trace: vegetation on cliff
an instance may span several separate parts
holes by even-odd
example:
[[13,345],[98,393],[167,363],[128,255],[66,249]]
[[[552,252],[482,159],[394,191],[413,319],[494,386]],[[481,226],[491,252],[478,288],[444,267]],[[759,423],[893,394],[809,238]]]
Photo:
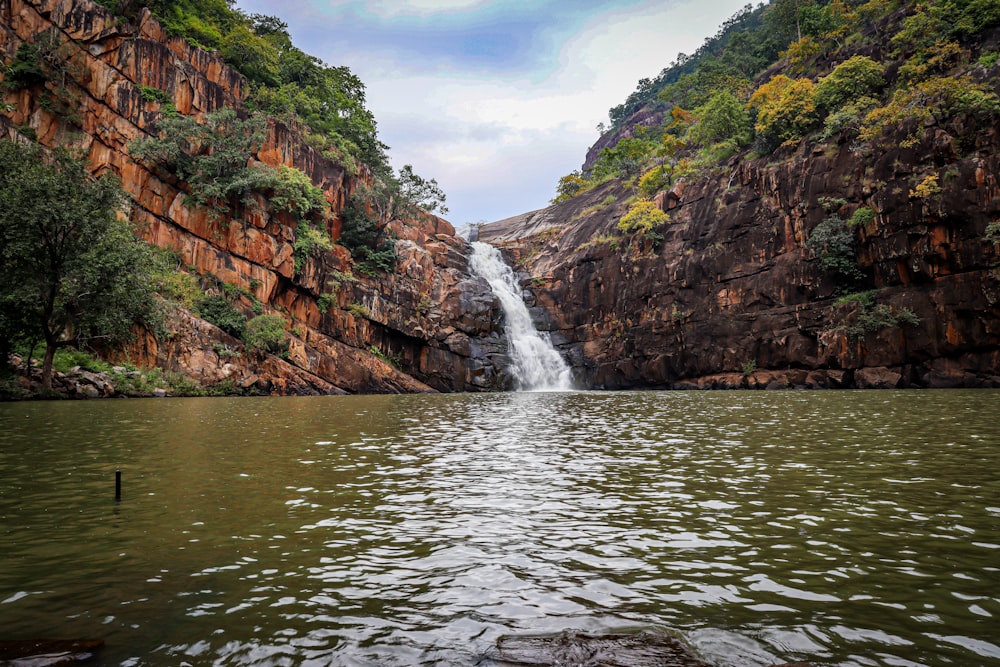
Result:
[[274,116],[286,122],[301,122],[311,129],[311,139],[316,146],[349,163],[356,161],[366,164],[381,176],[390,173],[385,145],[378,139],[376,119],[365,105],[365,85],[347,67],[329,65],[295,47],[292,43],[286,23],[276,16],[244,13],[230,0],[98,0],[101,4],[124,18],[134,19],[144,5],[148,7],[169,33],[210,51],[218,51],[226,62],[246,76],[252,87],[246,108]]
[[46,156],[39,147],[1,140],[0,149],[0,237],[0,354],[5,362],[13,344],[26,342],[31,349],[40,341],[45,349],[41,378],[43,388],[51,389],[53,362],[57,349],[71,345],[113,345],[127,338],[136,322],[154,323],[156,313],[151,281],[152,261],[149,246],[134,237],[129,223],[117,216],[125,198],[118,181],[108,174],[94,180],[72,153],[62,148]]
[[[535,300],[544,305],[579,373],[598,387],[891,387],[1000,386],[997,289],[1000,243],[1000,125],[1000,3],[996,0],[779,0],[738,14],[693,57],[683,56],[610,112],[612,121],[589,152],[582,169],[560,178],[552,207],[480,229],[481,240],[503,243],[531,276]],[[658,221],[644,216],[650,210],[664,214]]]
[[[445,196],[433,179],[422,178],[409,165],[393,172],[365,101],[365,85],[346,68],[328,65],[292,46],[285,23],[276,17],[245,14],[225,0],[156,0],[147,4],[128,0],[100,2],[109,13],[87,0],[61,4],[55,13],[41,0],[13,5],[18,20],[4,24],[3,61],[0,65],[0,135],[23,141],[40,141],[39,151],[69,145],[81,149],[91,173],[118,173],[129,194],[117,201],[118,215],[138,224],[132,231],[165,250],[152,254],[150,271],[133,271],[132,278],[145,281],[133,294],[160,294],[168,321],[183,322],[184,331],[170,326],[131,330],[140,335],[132,347],[154,364],[166,355],[190,354],[182,340],[219,338],[212,358],[193,367],[201,383],[229,381],[231,371],[250,384],[243,391],[288,391],[282,382],[294,382],[297,391],[328,393],[347,386],[356,391],[427,390],[425,384],[374,363],[368,351],[375,343],[398,356],[402,348],[421,345],[403,308],[361,317],[347,305],[376,300],[380,284],[403,281],[426,301],[440,275],[404,276],[395,273],[397,236],[420,240],[449,227],[426,214],[445,211]],[[81,322],[54,333],[63,342],[104,354],[121,335],[100,331],[101,347]],[[31,355],[30,336],[21,331],[22,316],[3,312],[3,359],[9,347]],[[428,264],[418,272],[431,273],[441,268]],[[131,326],[144,320],[137,315],[127,321]]]
[[[858,150],[881,148],[902,129],[909,133],[902,147],[917,145],[928,125],[952,130],[969,151],[978,132],[993,125],[1000,114],[996,68],[997,52],[982,48],[976,36],[1000,24],[999,0],[930,0],[918,3],[895,0],[776,0],[769,5],[748,6],[734,16],[692,56],[681,55],[655,79],[643,79],[626,102],[610,110],[610,121],[584,169],[560,178],[554,203],[565,201],[613,178],[631,182],[637,197],[648,200],[679,181],[709,174],[735,157],[750,159],[769,155],[805,140],[854,143]],[[632,231],[632,210],[623,219],[621,231]]]

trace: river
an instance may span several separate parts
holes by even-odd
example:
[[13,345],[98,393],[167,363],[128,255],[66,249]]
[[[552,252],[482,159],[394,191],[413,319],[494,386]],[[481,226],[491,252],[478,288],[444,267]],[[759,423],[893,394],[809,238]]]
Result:
[[[578,630],[594,632],[652,629],[678,633],[713,666],[760,666],[801,659],[821,665],[1000,665],[1000,391],[896,392],[584,392],[298,398],[162,399],[0,404],[0,638],[98,638],[106,641],[97,665],[483,665],[499,636]],[[114,471],[123,472],[123,499],[114,502]]]

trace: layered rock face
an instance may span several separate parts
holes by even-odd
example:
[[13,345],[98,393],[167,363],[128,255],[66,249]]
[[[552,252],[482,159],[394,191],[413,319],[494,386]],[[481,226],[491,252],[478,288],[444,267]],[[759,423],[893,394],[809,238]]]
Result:
[[[163,340],[144,334],[128,351],[134,363],[179,371],[208,384],[225,378],[245,388],[278,393],[313,393],[481,390],[505,386],[503,342],[498,326],[499,310],[487,283],[470,275],[467,262],[468,246],[447,221],[431,216],[396,224],[398,265],[393,274],[344,280],[352,264],[343,247],[295,266],[293,252],[297,226],[289,216],[272,212],[263,197],[255,209],[234,211],[232,217],[213,218],[204,210],[187,206],[185,184],[149,169],[129,157],[129,143],[151,131],[162,105],[144,98],[143,85],[168,93],[179,113],[199,116],[226,107],[240,108],[247,81],[215,56],[171,36],[144,10],[136,24],[122,23],[90,0],[0,0],[0,53],[10,62],[21,43],[50,39],[60,78],[4,94],[0,136],[13,137],[29,131],[44,145],[68,144],[82,148],[94,173],[114,172],[134,201],[129,214],[149,242],[173,250],[192,273],[212,275],[243,293],[241,307],[251,316],[255,298],[266,313],[279,313],[286,319],[290,344],[286,359],[227,354],[243,345],[187,312],[178,312],[170,322],[171,334]],[[299,131],[271,121],[266,141],[254,157],[264,164],[296,167],[323,189],[333,211],[327,230],[334,241],[340,233],[338,216],[358,179],[305,144]]]
[[[656,199],[670,217],[660,245],[612,238],[630,192],[613,182],[559,205],[481,227],[479,239],[502,246],[520,269],[537,305],[538,319],[549,328],[583,385],[602,388],[871,387],[1000,386],[1000,249],[985,232],[990,223],[1000,220],[1000,139],[995,128],[970,139],[951,136],[939,128],[926,128],[919,146],[861,153],[846,140],[803,144],[757,160],[732,159],[724,169],[676,186]],[[861,205],[873,209],[873,218],[855,231],[858,265],[865,275],[856,298],[838,299],[844,290],[805,243],[813,229],[833,213],[847,219]],[[937,175],[940,191],[922,196],[915,187],[928,176]]]

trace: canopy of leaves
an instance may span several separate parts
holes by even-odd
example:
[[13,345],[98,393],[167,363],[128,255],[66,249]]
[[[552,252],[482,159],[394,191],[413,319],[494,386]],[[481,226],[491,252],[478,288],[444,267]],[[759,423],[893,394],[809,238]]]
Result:
[[842,291],[849,291],[865,277],[858,264],[855,249],[856,241],[854,233],[840,217],[832,216],[823,221],[813,229],[806,243],[807,247],[814,251],[819,258],[821,266],[835,277]]
[[130,151],[134,157],[152,164],[188,183],[192,197],[200,205],[207,205],[219,213],[228,211],[232,200],[238,200],[247,205],[252,205],[251,195],[264,189],[272,176],[268,168],[261,165],[247,166],[251,155],[263,142],[266,135],[266,118],[262,115],[240,118],[233,109],[223,109],[207,115],[204,123],[200,123],[192,116],[175,115],[161,117],[157,123],[158,137],[138,139],[131,144]]
[[285,319],[278,315],[263,314],[253,318],[246,323],[244,338],[247,348],[255,354],[279,353],[288,348],[285,338]]
[[314,185],[302,171],[283,165],[277,167],[251,162],[251,158],[264,140],[267,124],[267,118],[259,113],[242,119],[233,109],[222,109],[206,115],[204,123],[198,123],[194,117],[177,115],[163,117],[156,123],[159,136],[137,140],[130,145],[131,154],[186,182],[195,203],[208,206],[218,214],[230,211],[233,203],[238,202],[245,206],[256,206],[256,195],[267,193],[272,209],[290,212],[299,220],[324,219],[328,213],[329,205],[321,188]]
[[839,65],[827,76],[820,78],[815,88],[815,101],[817,106],[826,110],[834,110],[849,102],[853,102],[862,97],[877,93],[884,84],[885,67],[867,56],[859,55],[852,57]]
[[797,141],[816,125],[818,119],[812,81],[806,78],[791,80],[787,76],[779,74],[768,83],[758,89],[750,99],[749,106],[757,109],[756,132],[766,140],[777,143],[788,141]]
[[657,207],[653,201],[641,200],[632,204],[626,214],[621,217],[617,225],[619,231],[628,234],[648,234],[669,221],[669,216]]
[[870,112],[865,119],[860,134],[862,140],[877,142],[885,126],[904,122],[919,123],[933,122],[940,125],[956,115],[965,115],[974,122],[985,123],[994,122],[1000,111],[1000,99],[995,93],[968,77],[935,77],[912,87],[897,89],[889,103]]
[[43,382],[49,387],[54,351],[63,345],[94,343],[114,344],[127,338],[136,322],[156,320],[151,277],[153,262],[149,247],[134,237],[129,224],[117,214],[125,199],[119,183],[108,174],[94,180],[80,161],[63,148],[46,157],[39,147],[2,140],[0,148],[0,246],[0,273],[5,277],[0,286],[0,347],[5,353],[11,340],[22,338],[46,343]]
[[729,90],[722,90],[713,95],[705,105],[694,112],[699,121],[688,134],[694,142],[704,145],[712,144],[729,139],[736,139],[739,144],[747,144],[750,140],[751,121],[749,115],[741,102]]

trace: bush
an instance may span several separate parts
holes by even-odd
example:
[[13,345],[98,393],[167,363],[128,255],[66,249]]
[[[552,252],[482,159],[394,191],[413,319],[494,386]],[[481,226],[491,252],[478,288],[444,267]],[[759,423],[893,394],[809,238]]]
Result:
[[826,219],[814,228],[805,244],[819,256],[821,266],[827,271],[833,274],[843,287],[849,286],[861,280],[864,276],[857,262],[855,254],[855,239],[854,234],[843,220],[835,216]]
[[763,138],[777,143],[796,141],[800,139],[814,127],[818,119],[814,97],[814,84],[808,79],[793,80],[786,76],[779,74],[758,89],[749,100],[748,107],[758,111],[754,128]]
[[249,351],[260,354],[276,354],[287,350],[287,344],[285,340],[285,320],[279,315],[259,315],[246,323],[245,332],[243,339]]
[[300,271],[307,258],[318,251],[328,251],[332,249],[332,242],[324,230],[318,229],[309,223],[300,221],[297,226],[296,238],[293,244],[294,263],[296,274]]
[[623,215],[617,224],[618,231],[628,234],[645,235],[653,232],[655,228],[665,224],[669,221],[669,216],[657,207],[654,202],[647,200],[641,200],[631,205],[627,213]]
[[692,140],[701,145],[708,145],[734,139],[741,145],[749,144],[751,124],[749,116],[743,105],[733,94],[726,90],[722,90],[711,97],[707,104],[694,111],[699,120],[689,131]]
[[190,273],[181,270],[181,262],[175,253],[166,249],[154,247],[152,252],[153,258],[153,269],[151,275],[154,290],[166,300],[171,301],[188,310],[193,310],[198,302],[205,296],[200,287],[197,278]]
[[830,74],[819,79],[815,87],[815,101],[817,106],[827,111],[831,111],[875,93],[883,87],[885,69],[882,65],[868,57],[859,55],[851,58],[837,66]]
[[560,178],[557,185],[557,195],[550,203],[555,204],[568,200],[585,191],[593,187],[593,183],[589,181],[582,176],[581,172],[577,170]]
[[665,166],[658,166],[647,171],[640,177],[638,185],[638,191],[641,196],[648,197],[652,197],[659,191],[668,187],[671,183],[671,171],[669,167]]
[[874,211],[869,207],[859,207],[852,215],[850,219],[847,223],[849,227],[862,227],[867,225],[873,221],[875,217]]
[[826,140],[846,132],[849,137],[856,137],[861,129],[865,118],[870,111],[878,105],[878,101],[871,97],[863,96],[852,102],[829,114],[826,119],[821,134],[822,139]]
[[45,82],[46,76],[42,66],[41,54],[37,45],[24,42],[18,46],[12,63],[8,66],[5,87],[16,90]]
[[[956,116],[964,114],[984,125],[993,122],[1000,111],[1000,98],[986,87],[974,81],[969,77],[935,77],[922,82],[914,87],[897,89],[888,105],[872,110],[866,117],[858,137],[864,141],[878,141],[884,126],[908,122],[921,126],[931,121],[939,125]],[[963,133],[973,133],[975,128],[964,128]]]
[[197,305],[196,310],[200,317],[221,329],[228,334],[237,338],[242,338],[247,324],[245,315],[237,309],[224,297],[220,295],[213,295],[204,297]]

